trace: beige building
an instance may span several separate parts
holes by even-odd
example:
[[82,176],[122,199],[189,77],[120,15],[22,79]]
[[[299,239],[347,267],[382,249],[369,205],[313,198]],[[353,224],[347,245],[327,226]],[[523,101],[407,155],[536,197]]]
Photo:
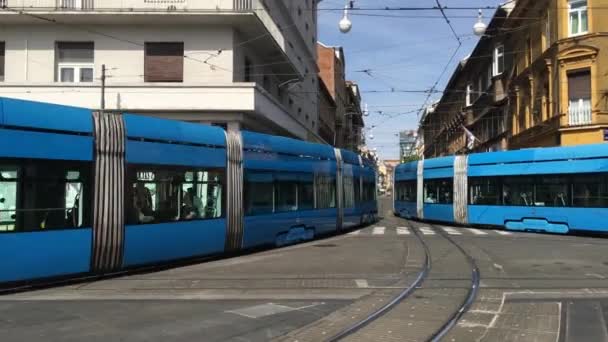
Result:
[[320,142],[317,98],[318,94],[316,41],[317,37],[316,8],[318,0],[305,1],[287,0],[268,1],[256,0],[120,0],[1,0],[6,9],[0,11],[0,96],[94,108],[100,108],[102,65],[107,68],[105,95],[105,109],[128,111],[189,121],[216,124],[235,130],[243,128],[295,137]]

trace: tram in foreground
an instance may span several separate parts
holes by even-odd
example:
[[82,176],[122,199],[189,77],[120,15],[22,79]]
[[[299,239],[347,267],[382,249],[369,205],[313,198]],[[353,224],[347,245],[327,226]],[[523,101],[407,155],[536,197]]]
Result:
[[399,165],[395,170],[394,213],[401,217],[468,225],[495,226],[503,227],[509,230],[566,233],[573,231],[608,232],[608,143],[567,147],[536,148],[499,152],[478,153],[465,156],[453,156],[422,160]]
[[345,230],[377,219],[375,167],[354,153],[329,146],[251,132],[231,133],[217,127],[153,118],[127,113],[100,113],[85,109],[4,98],[0,98],[0,287],[12,287],[25,282],[112,273],[127,269],[174,262],[179,260],[231,253],[263,246],[282,246]]

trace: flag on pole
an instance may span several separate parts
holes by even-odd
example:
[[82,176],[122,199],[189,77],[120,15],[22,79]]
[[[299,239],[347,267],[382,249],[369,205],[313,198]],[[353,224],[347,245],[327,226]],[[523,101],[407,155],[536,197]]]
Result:
[[467,149],[472,150],[475,144],[475,141],[478,140],[473,134],[472,132],[467,129],[463,124],[462,127],[467,137]]

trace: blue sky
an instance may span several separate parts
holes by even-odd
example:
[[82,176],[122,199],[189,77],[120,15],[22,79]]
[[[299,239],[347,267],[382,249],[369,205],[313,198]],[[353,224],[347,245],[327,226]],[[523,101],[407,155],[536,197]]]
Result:
[[[341,8],[345,5],[346,0],[323,0],[320,5],[318,25],[320,41],[327,45],[344,46],[346,58],[347,79],[356,81],[361,87],[363,102],[368,104],[370,115],[364,119],[367,127],[377,126],[371,130],[374,140],[367,139],[368,146],[377,148],[382,159],[397,159],[399,154],[397,133],[402,130],[417,128],[418,119],[416,110],[420,108],[428,95],[421,93],[373,93],[369,91],[387,91],[391,89],[418,90],[430,89],[459,44],[439,11],[369,11],[355,11],[351,17],[354,26],[349,34],[342,34],[338,29],[338,23],[342,16],[342,11],[322,10]],[[443,90],[457,63],[471,52],[478,39],[472,35],[472,27],[476,21],[477,12],[473,10],[448,10],[446,12],[463,43],[455,59],[439,83],[438,89]],[[355,7],[429,7],[437,5],[435,0],[355,0]],[[492,0],[439,0],[443,6],[462,7],[476,7],[495,6],[504,1]],[[494,10],[485,10],[483,20],[487,23]],[[371,68],[371,76],[359,71]],[[438,99],[441,94],[436,94],[430,99]],[[375,15],[387,15],[396,17],[379,17]],[[366,129],[366,136],[369,137],[370,131]]]

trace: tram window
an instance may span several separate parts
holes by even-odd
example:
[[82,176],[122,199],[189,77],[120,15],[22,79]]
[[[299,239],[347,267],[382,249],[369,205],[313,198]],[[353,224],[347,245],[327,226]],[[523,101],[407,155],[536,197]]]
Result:
[[452,196],[453,190],[453,179],[435,179],[431,180],[425,181],[424,192],[424,203],[433,204],[452,204],[453,202]]
[[298,210],[310,210],[314,208],[314,187],[312,179],[312,174],[309,181],[307,178],[306,180],[302,179],[298,185]]
[[473,205],[501,205],[500,182],[498,178],[480,177],[482,178],[469,178],[469,197],[470,195],[469,203]]
[[362,202],[361,185],[361,177],[355,177],[353,183],[354,193],[355,203],[358,204]]
[[245,215],[257,215],[273,213],[274,211],[274,179],[272,173],[268,172],[262,172],[248,171],[245,173],[244,202]]
[[402,181],[396,183],[396,197],[398,201],[409,202],[417,202],[417,181]]
[[298,209],[297,204],[297,183],[294,181],[279,181],[275,184],[276,198],[276,204],[275,208],[276,212],[284,212],[295,211]]
[[165,168],[136,166],[129,168],[128,173],[129,184],[126,195],[127,224],[146,224],[216,218],[223,217],[223,172],[215,170],[189,170],[185,168],[179,167],[169,169]]
[[521,206],[535,206],[535,200],[534,189],[535,181],[533,176],[522,176],[520,177],[505,177],[503,180],[503,196],[502,200],[504,205]]
[[578,207],[600,207],[604,208],[608,207],[608,175],[604,174],[590,174],[586,175],[578,175],[573,178],[573,206]]
[[364,202],[368,202],[375,201],[376,199],[376,194],[375,181],[372,179],[364,179],[363,188],[363,200]]
[[344,175],[343,180],[344,205],[344,208],[352,208],[355,206],[354,187],[354,179],[353,177],[348,175]]
[[537,206],[562,207],[570,206],[569,185],[569,180],[564,176],[556,176],[551,175],[547,176],[538,177],[535,186],[535,192],[534,205]]
[[18,169],[10,167],[2,167],[0,170],[0,231],[15,231],[15,223],[17,203],[17,181]]
[[315,177],[316,204],[316,209],[336,208],[336,178],[330,175],[320,174],[316,174]]
[[62,161],[30,160],[16,160],[6,163],[0,163],[0,232],[7,231],[27,231],[84,227],[89,225],[90,181],[90,166],[85,163]]

